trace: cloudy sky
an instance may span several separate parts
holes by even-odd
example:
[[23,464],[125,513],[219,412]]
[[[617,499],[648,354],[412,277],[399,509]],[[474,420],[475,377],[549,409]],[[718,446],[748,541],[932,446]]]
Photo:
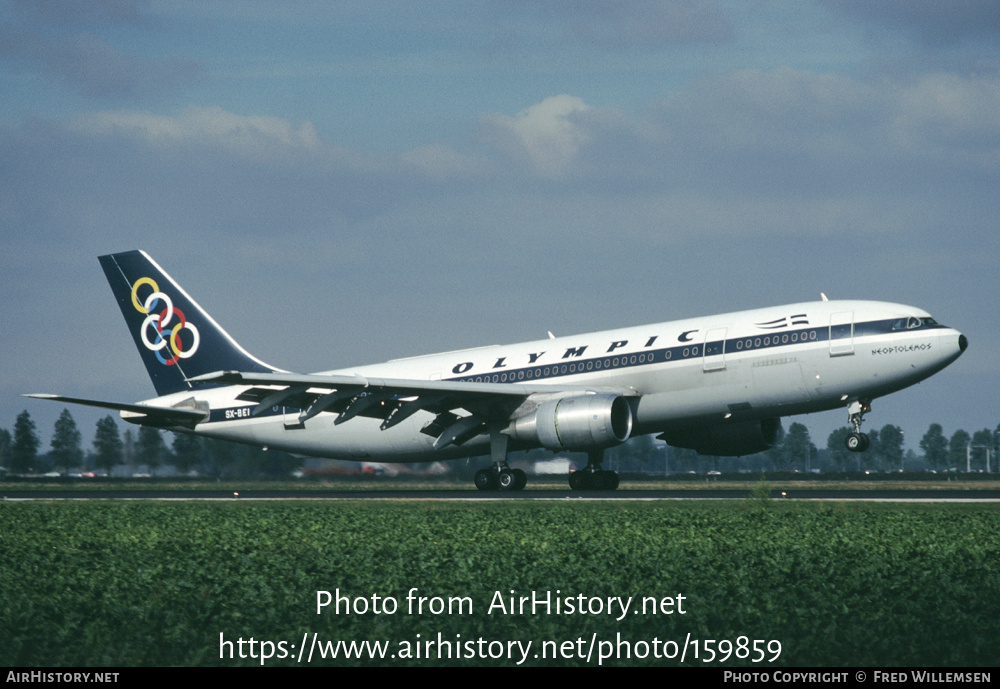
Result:
[[[819,298],[864,298],[915,304],[969,335],[971,349],[952,367],[917,387],[876,402],[867,427],[898,424],[914,449],[930,422],[971,431],[1000,424],[997,295],[1000,291],[1000,5],[994,0],[807,0],[728,2],[705,0],[500,0],[457,2],[233,2],[110,0],[0,0],[0,427],[11,429],[19,411],[29,409],[46,444],[60,406],[18,397],[28,391],[132,401],[154,394],[95,258],[100,254],[143,247],[249,350],[274,366],[306,372],[437,351],[639,324]],[[802,418],[820,447],[847,415],[837,411]],[[88,444],[98,411],[72,409]]]

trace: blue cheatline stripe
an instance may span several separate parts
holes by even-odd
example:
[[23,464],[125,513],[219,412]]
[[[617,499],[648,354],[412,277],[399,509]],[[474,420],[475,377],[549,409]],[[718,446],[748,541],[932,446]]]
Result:
[[[619,355],[605,355],[541,366],[537,365],[448,378],[449,381],[492,382],[502,383],[552,379],[563,376],[607,370],[617,370],[647,365],[700,359],[705,356],[702,347],[708,349],[708,356],[721,355],[724,346],[725,354],[732,354],[793,346],[805,343],[824,342],[830,340],[830,326],[821,326],[768,334],[740,337],[701,343],[646,350],[642,352]],[[908,331],[906,326],[900,327],[901,320],[905,324],[906,319],[891,319],[853,324],[853,338],[873,335]],[[909,330],[941,328],[945,327],[935,323],[922,325]],[[845,333],[842,339],[850,337],[851,331],[848,323],[843,328]]]
[[[542,366],[529,366],[484,374],[460,376],[446,379],[450,381],[485,382],[503,383],[542,380],[607,370],[617,370],[673,362],[681,362],[701,359],[704,355],[702,347],[707,347],[709,356],[720,355],[724,346],[725,354],[732,354],[789,347],[806,343],[824,342],[830,340],[830,326],[821,326],[794,330],[781,333],[772,333],[714,341],[703,344],[690,344],[619,355],[606,355]],[[853,324],[854,338],[874,335],[934,329],[946,327],[936,323],[923,323],[919,327],[905,328],[906,319],[891,319]],[[253,406],[212,410],[208,422],[239,420],[245,416],[243,411]],[[278,407],[258,414],[257,418],[275,416],[298,412],[298,409]],[[851,330],[844,325],[845,339],[850,335]],[[235,410],[235,415],[226,415]]]

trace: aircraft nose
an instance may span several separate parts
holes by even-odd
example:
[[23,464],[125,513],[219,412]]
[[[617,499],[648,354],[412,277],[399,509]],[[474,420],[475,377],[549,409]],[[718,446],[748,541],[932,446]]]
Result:
[[959,339],[959,346],[960,350],[964,353],[968,346],[968,340],[964,334],[960,334]]

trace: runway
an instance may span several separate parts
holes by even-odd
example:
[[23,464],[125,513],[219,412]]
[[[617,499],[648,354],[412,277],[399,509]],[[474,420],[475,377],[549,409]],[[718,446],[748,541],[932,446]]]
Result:
[[[364,490],[326,489],[144,489],[79,489],[73,490],[43,488],[4,491],[0,489],[3,501],[38,500],[353,500],[410,500],[463,501],[499,500],[504,501],[567,500],[647,501],[658,500],[744,500],[752,497],[751,489],[648,489],[578,492],[567,489],[543,489],[512,492],[489,492],[473,490],[407,489],[368,489]],[[1000,489],[878,489],[787,488],[771,490],[770,497],[775,500],[879,501],[922,502],[1000,502]]]

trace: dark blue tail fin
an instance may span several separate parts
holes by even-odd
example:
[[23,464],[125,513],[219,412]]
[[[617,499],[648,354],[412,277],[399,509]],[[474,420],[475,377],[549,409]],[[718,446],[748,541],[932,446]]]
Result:
[[249,372],[272,372],[276,370],[253,357],[234,340],[176,283],[143,251],[130,251],[99,257],[100,262],[158,395],[165,395],[195,388],[187,379],[220,370],[233,370]]

